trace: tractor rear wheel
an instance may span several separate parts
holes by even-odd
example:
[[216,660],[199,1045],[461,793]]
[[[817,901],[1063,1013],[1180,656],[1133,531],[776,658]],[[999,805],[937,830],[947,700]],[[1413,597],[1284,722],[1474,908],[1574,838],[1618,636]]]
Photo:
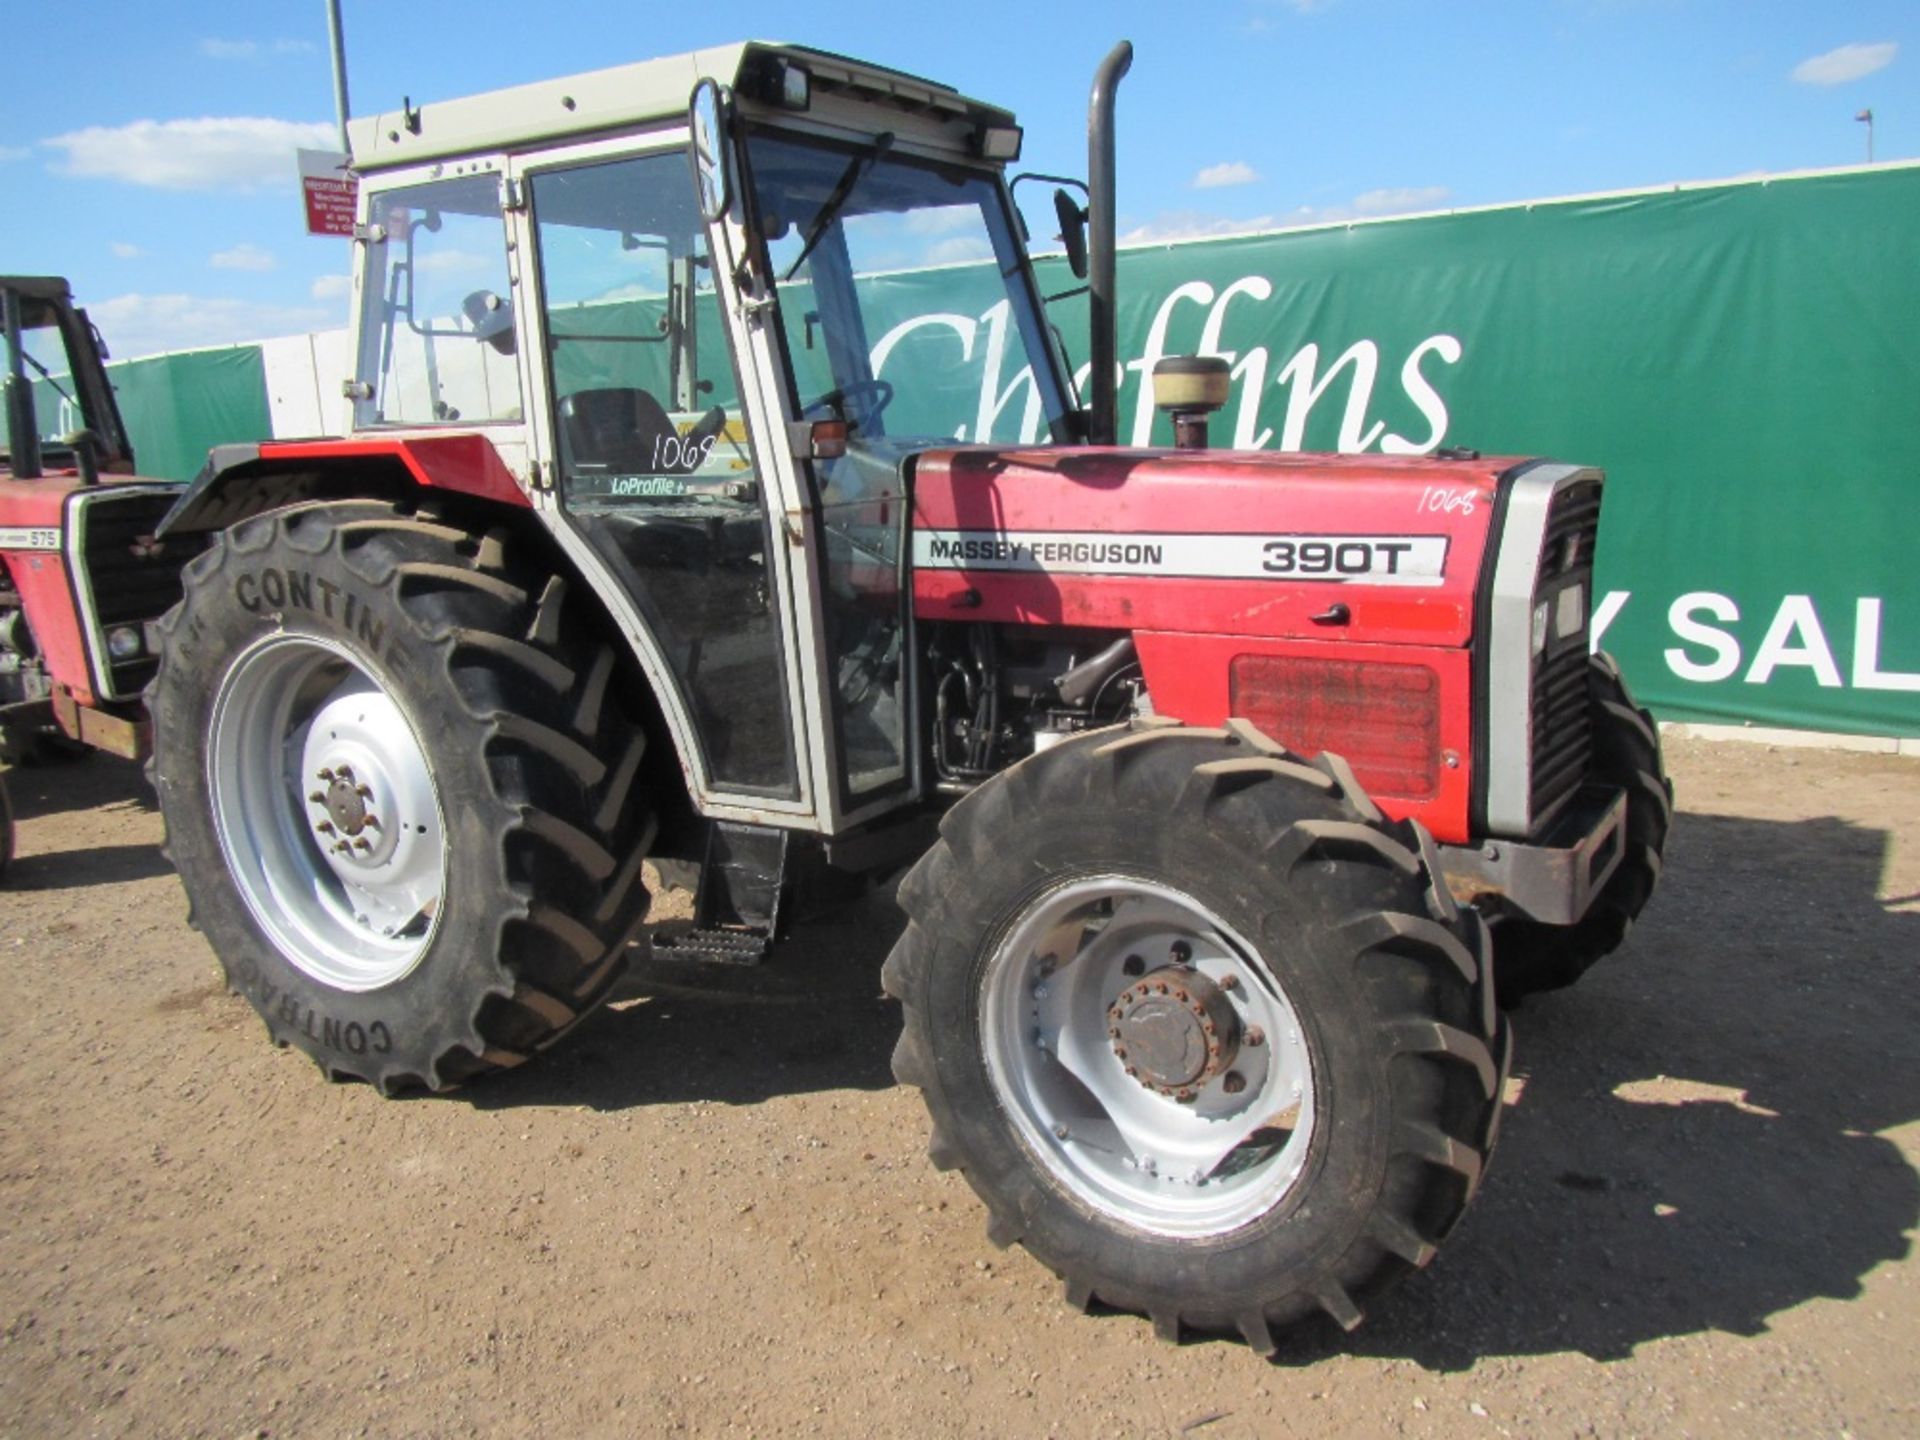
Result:
[[15,841],[15,825],[4,770],[0,770],[0,878],[3,878],[13,856]]
[[1635,704],[1616,662],[1604,652],[1592,656],[1589,683],[1595,780],[1627,791],[1625,848],[1620,863],[1583,918],[1573,926],[1555,926],[1518,918],[1501,919],[1493,927],[1496,984],[1501,1005],[1515,1007],[1528,995],[1573,985],[1598,961],[1619,947],[1657,887],[1673,813],[1673,788],[1665,769],[1657,725],[1651,713]]
[[184,600],[165,618],[162,665],[148,696],[157,735],[149,773],[161,798],[171,859],[231,984],[258,1009],[273,1039],[308,1052],[332,1077],[366,1079],[388,1092],[420,1086],[440,1089],[522,1061],[557,1038],[608,993],[648,899],[639,873],[653,825],[634,783],[645,738],[619,705],[615,655],[585,615],[566,615],[566,580],[509,555],[515,541],[366,502],[308,505],[241,522],[187,567]]
[[1509,1035],[1493,1004],[1478,917],[1458,911],[1432,864],[1432,842],[1414,825],[1389,826],[1336,758],[1306,765],[1239,721],[1222,730],[1145,725],[1101,731],[1050,748],[982,786],[946,816],[941,838],[900,887],[910,924],[886,963],[885,984],[906,1010],[894,1074],[920,1089],[932,1116],[935,1166],[961,1168],[988,1208],[991,1240],[1021,1244],[1064,1279],[1068,1301],[1146,1314],[1165,1339],[1187,1330],[1238,1334],[1264,1354],[1284,1328],[1321,1311],[1350,1329],[1391,1282],[1430,1261],[1474,1194],[1495,1140]]

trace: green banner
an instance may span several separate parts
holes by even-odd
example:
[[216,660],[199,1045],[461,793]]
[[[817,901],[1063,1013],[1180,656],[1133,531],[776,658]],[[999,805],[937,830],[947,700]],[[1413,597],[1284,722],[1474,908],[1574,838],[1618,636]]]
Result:
[[[1920,228],[1920,166],[1898,165],[1769,181],[1742,182],[1126,249],[1120,259],[1123,442],[1165,444],[1171,436],[1142,399],[1154,360],[1166,354],[1217,353],[1233,364],[1233,397],[1213,425],[1218,445],[1419,455],[1447,445],[1597,464],[1609,474],[1594,622],[1643,699],[1664,717],[1920,736],[1920,571],[1909,554],[1920,475],[1920,279],[1912,244]],[[1044,439],[1017,337],[988,266],[955,266],[867,277],[890,328],[872,335],[877,370],[898,388],[888,427],[967,440]],[[258,350],[243,347],[112,367],[144,473],[190,476],[211,444],[269,433]],[[664,386],[664,347],[579,345],[557,362],[612,382]],[[1076,365],[1085,364],[1084,299],[1067,298],[1049,311]],[[724,377],[714,313],[702,307],[702,371]],[[1043,290],[1070,291],[1076,284],[1052,258],[1038,264]]]
[[[1487,453],[1540,454],[1604,467],[1609,477],[1596,584],[1596,621],[1641,696],[1665,717],[1920,736],[1920,570],[1911,554],[1920,477],[1920,166],[1901,167],[1553,203],[1124,252],[1121,262],[1124,352],[1138,357],[1209,349],[1236,362],[1234,401],[1216,422],[1220,441],[1246,446],[1403,452],[1466,444]],[[1125,401],[1138,404],[1140,370],[1129,370]]]
[[261,353],[257,346],[240,346],[178,353],[110,364],[107,370],[143,477],[188,480],[203,466],[212,445],[270,438],[272,431]]

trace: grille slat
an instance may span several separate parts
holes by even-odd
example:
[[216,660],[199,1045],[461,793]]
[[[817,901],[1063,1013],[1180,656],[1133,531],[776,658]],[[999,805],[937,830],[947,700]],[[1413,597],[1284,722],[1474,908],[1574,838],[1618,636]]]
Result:
[[[1584,617],[1578,635],[1555,639],[1536,661],[1531,687],[1530,812],[1535,833],[1540,832],[1579,787],[1592,761],[1587,628]],[[1585,599],[1590,606],[1592,569],[1601,503],[1601,486],[1586,480],[1557,493],[1543,536],[1536,602],[1553,597],[1572,583],[1585,587]]]

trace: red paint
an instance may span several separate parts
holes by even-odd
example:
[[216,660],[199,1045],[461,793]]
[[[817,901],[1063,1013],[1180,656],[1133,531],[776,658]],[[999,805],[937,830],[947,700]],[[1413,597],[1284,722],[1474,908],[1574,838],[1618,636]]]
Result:
[[[1471,683],[1468,647],[1498,479],[1516,460],[1446,461],[1359,456],[1041,448],[934,452],[916,462],[913,520],[918,529],[1006,532],[1081,531],[1122,539],[1130,534],[1444,536],[1448,546],[1440,583],[1423,587],[1260,577],[1211,578],[1055,574],[917,568],[913,577],[914,611],[920,619],[1077,626],[1133,631],[1155,710],[1195,724],[1216,724],[1229,716],[1229,674],[1236,656],[1259,655],[1429,666],[1440,681],[1439,738],[1446,755],[1431,796],[1375,796],[1390,816],[1418,815],[1441,840],[1466,841],[1471,772]],[[1341,626],[1313,621],[1337,601],[1350,612]]]
[[261,443],[258,465],[274,465],[284,462],[341,461],[366,458],[397,459],[422,487],[465,494],[530,509],[532,503],[487,436],[470,432],[439,435],[379,436],[358,435],[349,439]]
[[[1437,792],[1429,800],[1378,792],[1372,798],[1394,819],[1416,816],[1441,840],[1460,844],[1468,840],[1468,804],[1472,777],[1471,692],[1470,653],[1464,648],[1369,644],[1343,641],[1294,641],[1185,633],[1135,632],[1145,682],[1156,711],[1196,725],[1218,725],[1232,714],[1228,682],[1234,659],[1248,654],[1341,661],[1423,665],[1433,670],[1440,683],[1439,740],[1442,753]],[[1300,738],[1277,735],[1274,739],[1300,747]],[[1447,754],[1458,763],[1448,766]]]
[[28,527],[60,530],[62,550],[3,550],[0,556],[20,597],[27,622],[52,681],[69,688],[82,704],[97,704],[76,597],[64,549],[66,536],[65,501],[82,486],[77,474],[68,470],[28,481],[0,478],[0,527]]
[[[1431,588],[1292,580],[1073,575],[918,569],[914,578],[915,612],[920,618],[1325,638],[1327,630],[1309,619],[1338,599],[1352,611],[1344,635],[1384,643],[1457,645],[1468,641],[1496,479],[1513,461],[1450,462],[1274,453],[1040,449],[936,452],[918,460],[913,520],[916,528],[988,531],[1090,531],[1123,539],[1128,533],[1440,535],[1449,539],[1444,582]],[[1432,489],[1469,497],[1474,513],[1430,513],[1418,508]]]

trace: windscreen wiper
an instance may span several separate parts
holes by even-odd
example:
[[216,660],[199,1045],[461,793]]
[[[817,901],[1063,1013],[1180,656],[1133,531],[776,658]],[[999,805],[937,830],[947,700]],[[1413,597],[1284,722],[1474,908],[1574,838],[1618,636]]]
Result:
[[894,133],[889,131],[878,134],[869,146],[850,161],[833,190],[816,215],[806,234],[800,253],[783,278],[783,282],[790,280],[804,262],[846,202],[859,181],[891,148],[895,139]]
[[78,408],[78,402],[60,385],[59,381],[45,365],[23,347],[20,352],[21,358],[37,372],[65,400]]

